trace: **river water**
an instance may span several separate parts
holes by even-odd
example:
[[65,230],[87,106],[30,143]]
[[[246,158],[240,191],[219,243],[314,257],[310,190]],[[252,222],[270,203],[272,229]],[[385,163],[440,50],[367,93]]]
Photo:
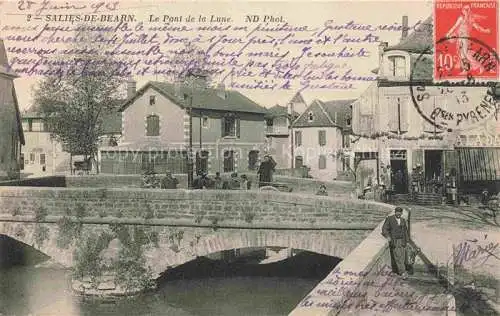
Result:
[[271,264],[259,265],[244,263],[226,263],[203,258],[175,269],[170,273],[162,278],[156,291],[137,297],[108,302],[85,299],[74,296],[70,290],[71,272],[63,269],[38,267],[31,265],[16,265],[0,268],[0,316],[24,316],[33,315],[42,316],[144,316],[148,315],[189,316],[201,315],[206,316],[270,316],[287,315],[308,292],[333,269],[340,259],[308,253],[295,256],[287,260]]
[[160,315],[177,316],[212,315],[217,316],[254,315],[287,315],[302,298],[319,281],[312,279],[283,278],[275,277],[250,277],[214,278],[187,280],[176,280],[162,284],[156,292],[147,294],[140,297],[113,302],[85,301],[72,295],[69,289],[70,275],[68,271],[54,269],[27,267],[14,267],[0,271],[0,315],[17,316],[39,315],[56,316],[73,316],[128,315],[133,316]]

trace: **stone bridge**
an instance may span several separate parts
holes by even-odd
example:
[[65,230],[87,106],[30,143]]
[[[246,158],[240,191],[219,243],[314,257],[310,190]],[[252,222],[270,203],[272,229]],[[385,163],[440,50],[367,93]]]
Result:
[[[391,210],[389,205],[368,201],[274,192],[201,190],[197,191],[179,190],[156,190],[140,189],[0,187],[0,233],[37,249],[65,267],[70,267],[80,272],[73,283],[91,294],[114,294],[138,290],[143,285],[119,285],[117,274],[123,278],[123,270],[136,271],[126,277],[154,280],[168,269],[190,261],[198,257],[221,251],[250,247],[286,247],[305,250],[341,258],[345,258],[387,215]],[[138,263],[127,262],[135,258]]]

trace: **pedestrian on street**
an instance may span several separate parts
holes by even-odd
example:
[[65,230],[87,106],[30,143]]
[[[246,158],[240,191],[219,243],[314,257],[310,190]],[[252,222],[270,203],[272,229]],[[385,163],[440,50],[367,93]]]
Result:
[[250,183],[247,176],[244,174],[242,175],[241,176],[240,189],[244,190],[248,190],[250,189],[249,184],[250,186]]
[[220,172],[216,172],[213,182],[214,182],[214,189],[220,190],[223,189],[223,180],[220,175]]
[[173,177],[171,172],[170,171],[166,171],[166,175],[165,176],[161,181],[161,188],[164,189],[177,189],[177,186],[179,182],[177,178]]
[[316,195],[321,196],[328,196],[326,185],[322,184],[321,184],[318,191],[317,190]]
[[257,173],[259,176],[259,187],[271,185],[273,173],[275,169],[276,163],[272,158],[271,156],[267,155],[266,154],[263,161],[260,165]]
[[391,257],[391,261],[392,271],[406,279],[408,275],[406,271],[406,247],[409,242],[409,235],[406,220],[402,217],[403,209],[400,207],[395,207],[395,214],[387,217],[382,228],[382,234],[389,242]]
[[235,172],[234,171],[231,175],[231,178],[229,182],[229,189],[232,190],[239,190],[241,185],[240,184],[240,180],[238,178],[238,174]]

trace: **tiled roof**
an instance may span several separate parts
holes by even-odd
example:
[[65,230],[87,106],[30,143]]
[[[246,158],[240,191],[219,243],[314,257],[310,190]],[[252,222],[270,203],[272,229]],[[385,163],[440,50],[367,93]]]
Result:
[[[233,90],[225,90],[225,97],[219,96],[219,90],[212,88],[198,89],[198,88],[194,90],[193,104],[192,104],[194,109],[202,109],[222,111],[241,112],[264,114],[267,114],[267,109],[259,105],[245,96],[238,92]],[[189,106],[192,90],[190,86],[184,85],[180,87],[179,93],[176,94],[175,84],[163,82],[149,82],[137,92],[135,96],[124,103],[121,109],[123,111],[148,89],[150,87],[151,87],[176,104],[182,107]],[[188,98],[186,100],[182,99],[185,94]]]
[[[314,100],[310,106],[301,115],[293,124],[293,128],[306,127],[345,127],[345,119],[350,111],[349,105],[356,100],[350,99],[346,100],[334,100],[326,102],[322,102],[318,100]],[[312,112],[313,116],[313,121],[309,121],[309,112]],[[337,122],[335,122],[335,113],[337,113]]]
[[[356,99],[349,99],[347,100],[336,100],[328,101],[323,103],[323,107],[335,123],[338,126],[344,129],[347,128],[346,123],[346,118],[352,118],[352,110],[350,106]],[[335,122],[335,113],[337,114],[336,116],[337,120]]]
[[433,20],[431,15],[427,19],[417,26],[415,30],[404,39],[397,44],[389,47],[385,49],[386,51],[391,50],[401,50],[416,53],[421,53],[428,49],[433,47]]
[[4,43],[2,39],[0,39],[0,74],[10,76],[8,77],[13,77],[15,78],[19,76],[14,73],[12,72],[7,68],[8,62],[7,55]]
[[[278,105],[276,105],[272,107],[267,110],[266,118],[271,118],[283,116],[288,116],[288,111],[287,107],[281,106],[277,104]],[[295,111],[294,112],[294,118],[297,118],[299,115],[299,113]]]

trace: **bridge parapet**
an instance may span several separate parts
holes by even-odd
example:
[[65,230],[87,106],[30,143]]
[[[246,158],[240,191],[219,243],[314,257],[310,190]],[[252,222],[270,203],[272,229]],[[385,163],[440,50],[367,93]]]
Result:
[[50,216],[67,216],[69,211],[80,211],[84,218],[117,218],[143,220],[148,220],[150,224],[166,225],[171,224],[200,226],[209,226],[214,224],[235,227],[287,228],[322,229],[326,228],[361,229],[373,228],[384,218],[389,209],[385,204],[368,201],[275,192],[245,191],[191,190],[158,190],[129,188],[119,189],[7,187],[0,187],[0,216],[4,217],[15,214],[19,217],[32,217],[42,209]]

